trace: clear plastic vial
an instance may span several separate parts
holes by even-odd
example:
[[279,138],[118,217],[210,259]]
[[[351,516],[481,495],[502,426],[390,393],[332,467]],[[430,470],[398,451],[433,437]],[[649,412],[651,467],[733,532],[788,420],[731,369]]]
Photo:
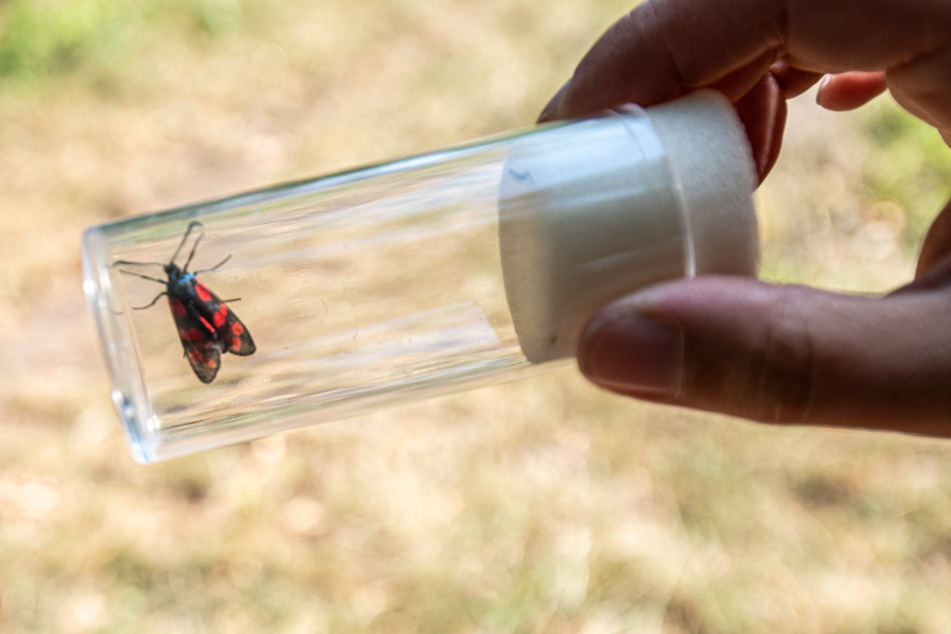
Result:
[[[756,183],[746,138],[729,104],[714,94],[705,93],[646,111],[633,106],[585,120],[542,126],[357,170],[88,228],[83,243],[84,287],[96,318],[113,386],[113,396],[135,459],[150,462],[371,411],[380,407],[524,376],[571,357],[583,323],[599,306],[624,293],[659,281],[703,273],[756,274],[757,234],[751,195]],[[226,308],[209,299],[206,307],[220,313],[189,329],[174,317],[181,287],[165,286],[173,254],[177,268],[192,271]],[[228,353],[226,315],[236,315],[255,341],[256,351],[248,356]],[[221,355],[210,383],[201,381],[184,354],[190,344],[194,362]]]

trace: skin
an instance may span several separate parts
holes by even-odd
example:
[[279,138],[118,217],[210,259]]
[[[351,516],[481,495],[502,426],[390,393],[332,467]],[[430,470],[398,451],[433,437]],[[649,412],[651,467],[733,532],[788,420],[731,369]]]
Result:
[[[880,298],[848,296],[799,286],[776,286],[753,280],[712,276],[658,285],[616,300],[593,316],[581,336],[577,356],[582,373],[597,384],[619,393],[648,400],[735,415],[759,421],[871,428],[951,437],[951,201],[937,216],[922,246],[914,281]],[[839,111],[857,108],[888,89],[901,106],[934,127],[951,146],[951,0],[652,0],[641,5],[610,28],[583,58],[572,77],[544,109],[540,121],[580,116],[629,101],[648,106],[706,87],[721,91],[734,103],[751,141],[760,178],[765,178],[779,153],[786,116],[786,101],[821,80],[817,101],[824,108]]]

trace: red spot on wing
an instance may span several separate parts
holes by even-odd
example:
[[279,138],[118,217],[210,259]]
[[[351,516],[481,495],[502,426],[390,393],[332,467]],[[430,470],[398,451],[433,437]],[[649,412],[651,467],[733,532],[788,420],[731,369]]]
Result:
[[227,318],[228,310],[225,304],[221,304],[219,308],[215,313],[213,317],[214,324],[216,328],[221,327],[225,322]]
[[236,336],[232,338],[231,347],[235,352],[240,351],[241,347],[241,339]]
[[211,300],[212,296],[210,292],[206,286],[201,282],[197,281],[195,285],[195,289],[198,296],[201,300],[206,302]]
[[188,329],[181,329],[179,332],[180,338],[184,341],[199,341],[204,338],[204,334],[200,330],[193,328]]
[[239,336],[245,332],[242,322],[236,321],[232,325],[232,335]]
[[186,310],[183,304],[179,300],[172,298],[169,299],[170,306],[175,317],[180,318],[184,317],[186,314]]

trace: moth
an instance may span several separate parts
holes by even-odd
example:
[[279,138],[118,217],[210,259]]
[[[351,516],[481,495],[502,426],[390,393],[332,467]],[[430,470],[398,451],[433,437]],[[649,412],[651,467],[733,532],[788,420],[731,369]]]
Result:
[[[163,279],[127,270],[120,272],[165,285],[165,291],[161,292],[148,304],[133,309],[143,310],[154,306],[162,296],[167,297],[179,338],[184,349],[184,355],[197,377],[204,383],[212,383],[220,369],[222,353],[231,353],[240,356],[248,356],[254,354],[256,346],[246,326],[226,304],[240,299],[221,300],[197,275],[217,270],[230,259],[230,254],[212,268],[191,272],[188,268],[204,235],[203,225],[196,220],[189,224],[181,241],[168,263],[152,262],[116,261],[112,266],[162,266],[168,279]],[[176,261],[196,228],[200,231],[183,266],[179,267]]]

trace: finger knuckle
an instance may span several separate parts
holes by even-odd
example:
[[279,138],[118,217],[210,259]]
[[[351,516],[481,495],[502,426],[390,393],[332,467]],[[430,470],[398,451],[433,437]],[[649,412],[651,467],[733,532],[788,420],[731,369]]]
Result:
[[749,387],[751,402],[758,404],[757,418],[767,422],[808,422],[813,401],[815,385],[815,344],[807,320],[793,312],[785,311],[768,324],[766,346],[755,371],[750,373],[751,381]]

